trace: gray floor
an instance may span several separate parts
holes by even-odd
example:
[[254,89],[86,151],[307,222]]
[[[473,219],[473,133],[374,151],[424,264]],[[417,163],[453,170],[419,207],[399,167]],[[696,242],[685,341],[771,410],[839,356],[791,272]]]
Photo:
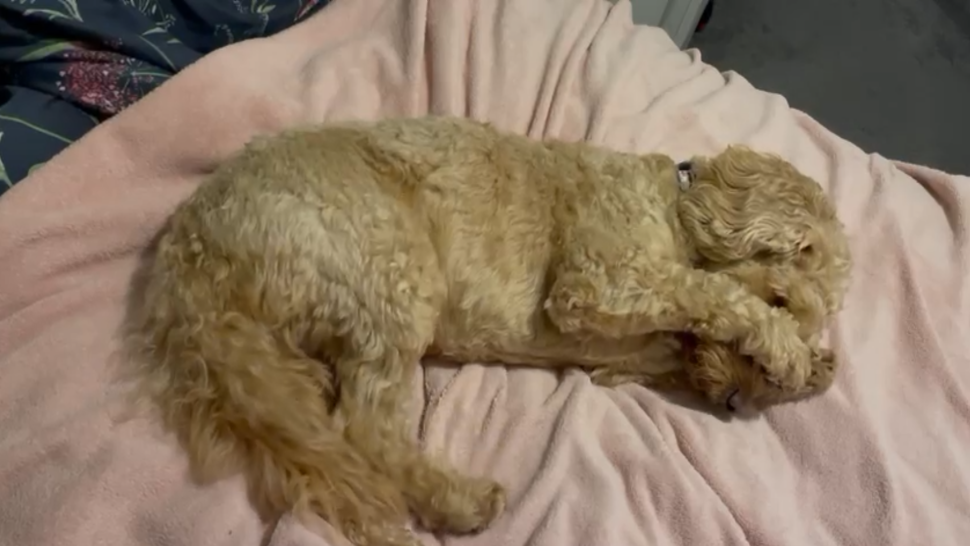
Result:
[[736,70],[759,88],[785,95],[792,106],[810,114],[833,131],[870,152],[877,152],[887,157],[925,164],[952,172],[970,175],[970,0],[715,0],[714,15],[704,32],[695,35],[689,46],[699,48],[705,60],[722,70]]

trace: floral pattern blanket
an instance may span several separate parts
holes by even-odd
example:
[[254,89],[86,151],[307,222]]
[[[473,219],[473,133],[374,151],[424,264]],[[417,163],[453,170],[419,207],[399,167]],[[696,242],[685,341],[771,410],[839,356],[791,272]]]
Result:
[[176,73],[213,50],[238,41],[271,35],[296,23],[326,5],[329,0],[0,0],[0,195],[103,120],[126,108]]

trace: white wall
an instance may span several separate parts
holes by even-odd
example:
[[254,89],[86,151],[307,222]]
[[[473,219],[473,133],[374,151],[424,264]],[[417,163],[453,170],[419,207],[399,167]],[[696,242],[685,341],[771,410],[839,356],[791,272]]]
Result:
[[659,26],[663,28],[677,45],[682,48],[686,47],[694,31],[705,6],[707,0],[630,0],[632,7],[633,19],[636,24]]

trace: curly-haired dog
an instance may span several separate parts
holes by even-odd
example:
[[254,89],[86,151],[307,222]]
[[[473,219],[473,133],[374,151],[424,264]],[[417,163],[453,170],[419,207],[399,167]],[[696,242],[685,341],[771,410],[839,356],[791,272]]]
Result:
[[[849,260],[841,227],[818,185],[780,159],[739,148],[680,167],[667,156],[620,153],[580,143],[541,142],[497,131],[485,124],[444,117],[338,125],[290,132],[257,141],[219,168],[173,215],[160,238],[134,323],[136,347],[144,353],[143,388],[161,409],[166,425],[178,433],[199,479],[212,480],[233,472],[245,473],[254,498],[267,513],[316,511],[359,545],[413,544],[405,525],[409,511],[433,531],[470,532],[486,526],[504,507],[504,491],[490,479],[467,477],[421,453],[407,423],[411,379],[423,354],[434,353],[459,361],[489,361],[542,366],[577,365],[600,370],[603,382],[624,376],[663,388],[689,381],[719,404],[763,406],[811,391],[821,322],[839,308]],[[653,366],[681,349],[681,335],[699,344],[686,376]],[[691,178],[678,185],[678,172]]]

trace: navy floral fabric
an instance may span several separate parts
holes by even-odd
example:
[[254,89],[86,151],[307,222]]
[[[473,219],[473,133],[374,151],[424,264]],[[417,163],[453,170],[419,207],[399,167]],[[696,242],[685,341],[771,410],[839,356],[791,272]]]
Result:
[[271,35],[292,25],[323,7],[329,0],[0,0],[0,194],[103,120],[123,110],[182,69],[217,48],[246,39]]

